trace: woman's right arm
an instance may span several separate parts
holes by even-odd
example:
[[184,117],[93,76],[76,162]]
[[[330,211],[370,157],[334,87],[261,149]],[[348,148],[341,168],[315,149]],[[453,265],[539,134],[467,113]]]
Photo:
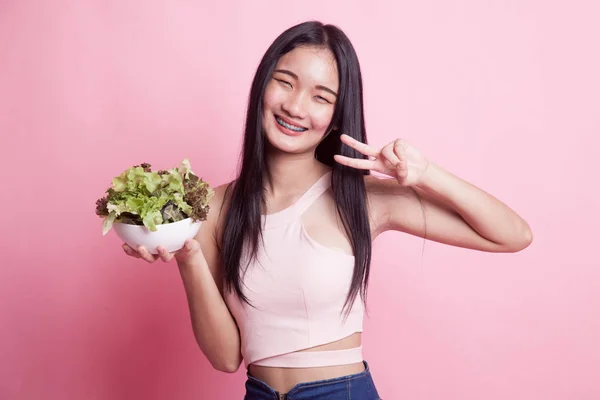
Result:
[[[221,218],[219,218],[221,211],[226,212],[226,207],[222,207],[226,184],[216,188],[210,203],[210,209],[207,220],[203,222],[194,240],[188,240],[184,248],[176,252],[175,255],[187,297],[194,336],[200,348],[215,369],[232,373],[238,370],[242,360],[240,337],[238,327],[223,298],[223,277],[217,240]],[[144,249],[140,249],[140,257],[148,261],[158,258],[153,256]],[[163,254],[159,258],[170,259],[169,254]]]
[[217,243],[218,232],[220,232],[221,212],[225,213],[227,207],[222,207],[226,185],[215,188],[215,194],[211,200],[207,221],[203,222],[196,238],[197,242],[192,241],[193,247],[197,248],[199,255],[191,258],[189,263],[177,256],[179,268],[187,296],[193,329],[196,340],[203,352],[216,370],[228,372],[233,372],[237,371],[242,361],[240,337],[238,327],[223,298],[223,271]]

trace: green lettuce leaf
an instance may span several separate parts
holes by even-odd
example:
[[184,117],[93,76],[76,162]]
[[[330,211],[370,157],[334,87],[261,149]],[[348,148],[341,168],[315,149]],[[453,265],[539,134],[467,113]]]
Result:
[[168,200],[170,201],[164,206],[162,210],[162,214],[163,222],[175,222],[183,220],[187,217],[181,209],[172,200]]
[[103,224],[103,235],[107,235],[105,234],[108,233],[112,227],[114,221],[116,217],[116,213],[114,212],[110,212],[108,216],[104,219]]
[[184,159],[177,167],[171,169],[152,172],[150,164],[146,163],[129,168],[116,177],[112,179],[112,186],[106,191],[107,195],[96,202],[96,214],[103,218],[103,235],[107,233],[115,222],[144,225],[151,231],[157,231],[156,225],[175,222],[189,217],[195,220],[206,220],[209,202],[214,193],[208,183],[199,178],[192,172],[190,163],[188,159]]

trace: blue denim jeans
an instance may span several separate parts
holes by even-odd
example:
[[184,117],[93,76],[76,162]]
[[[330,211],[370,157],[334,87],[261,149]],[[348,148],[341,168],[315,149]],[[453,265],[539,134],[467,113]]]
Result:
[[380,400],[380,399],[371,376],[367,362],[363,361],[365,367],[365,371],[359,373],[330,379],[311,382],[300,383],[295,386],[286,394],[280,394],[264,382],[261,381],[249,375],[245,385],[246,389],[246,394],[243,400],[317,400],[321,399],[334,400]]

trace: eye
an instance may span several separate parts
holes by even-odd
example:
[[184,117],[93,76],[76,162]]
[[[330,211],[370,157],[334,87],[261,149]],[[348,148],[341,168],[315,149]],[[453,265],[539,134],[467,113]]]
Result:
[[291,83],[288,82],[284,80],[278,79],[274,79],[279,82],[284,86],[288,86],[286,87],[292,88],[292,87]]
[[316,96],[316,99],[320,101],[318,102],[325,102],[331,104],[331,102],[325,98],[321,96]]

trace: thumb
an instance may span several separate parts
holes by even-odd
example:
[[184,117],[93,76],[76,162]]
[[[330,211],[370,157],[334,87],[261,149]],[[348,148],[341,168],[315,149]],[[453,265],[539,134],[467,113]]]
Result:
[[200,245],[198,241],[192,238],[186,240],[183,247],[176,253],[176,257],[181,260],[184,259],[188,259],[193,256],[201,250]]
[[191,253],[200,250],[200,245],[198,241],[196,239],[192,238],[191,239],[187,239],[185,243],[184,244],[184,248],[187,252]]

